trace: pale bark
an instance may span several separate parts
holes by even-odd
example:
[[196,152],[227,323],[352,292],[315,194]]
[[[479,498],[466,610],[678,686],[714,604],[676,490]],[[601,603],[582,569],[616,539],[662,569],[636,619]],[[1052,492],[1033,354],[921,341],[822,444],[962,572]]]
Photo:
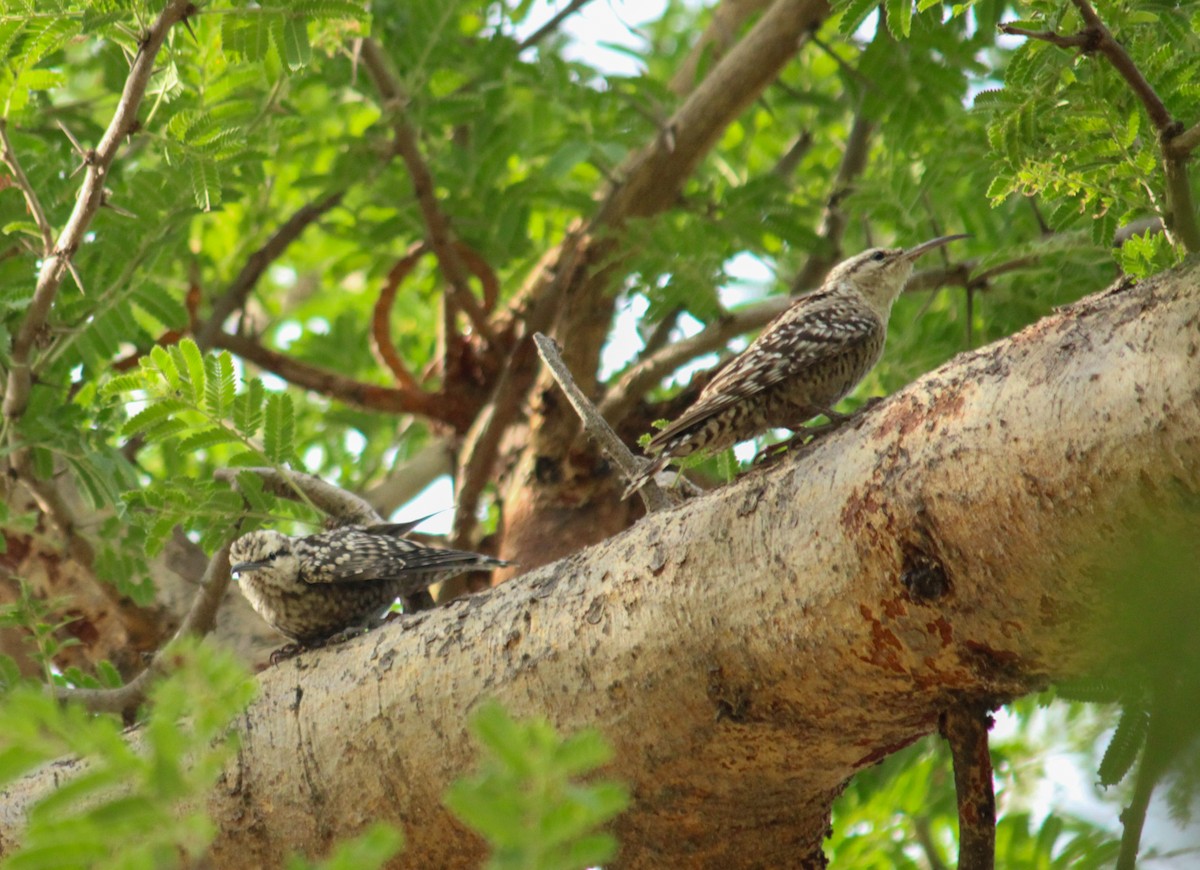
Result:
[[[299,657],[262,674],[260,696],[239,723],[243,749],[210,799],[220,834],[213,853],[215,866],[277,866],[292,849],[316,855],[380,817],[403,825],[409,840],[402,867],[478,867],[481,845],[439,805],[446,785],[472,768],[475,753],[463,722],[484,697],[497,697],[517,716],[546,715],[563,730],[597,726],[617,749],[607,774],[629,782],[634,804],[616,823],[623,868],[797,866],[817,859],[833,800],[850,776],[936,728],[939,711],[956,699],[1004,701],[1080,670],[1108,653],[1085,638],[1104,596],[1095,579],[1134,496],[1151,502],[1200,487],[1200,269],[1194,267],[1089,298],[1000,343],[960,356],[804,453],[673,510],[658,512],[619,536],[487,592],[393,625],[343,646]],[[28,801],[68,773],[61,764],[12,786],[0,802],[0,842],[11,842]]]

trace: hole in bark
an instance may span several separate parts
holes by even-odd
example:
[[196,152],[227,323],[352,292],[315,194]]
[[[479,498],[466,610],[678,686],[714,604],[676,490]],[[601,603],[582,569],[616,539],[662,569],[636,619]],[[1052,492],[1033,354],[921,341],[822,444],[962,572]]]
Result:
[[945,568],[939,560],[920,550],[906,547],[900,581],[915,601],[935,600],[951,592],[951,583]]

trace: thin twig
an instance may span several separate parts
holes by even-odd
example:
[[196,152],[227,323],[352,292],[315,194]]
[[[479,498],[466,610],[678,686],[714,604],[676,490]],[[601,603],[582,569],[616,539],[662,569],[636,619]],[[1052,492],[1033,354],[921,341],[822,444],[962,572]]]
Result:
[[249,295],[269,266],[315,221],[342,201],[346,191],[337,191],[317,201],[307,203],[299,209],[273,233],[269,239],[249,256],[239,273],[213,305],[212,313],[196,335],[197,342],[203,349],[212,346],[230,315],[244,306]]
[[181,639],[188,636],[202,637],[211,631],[215,624],[216,615],[230,580],[229,543],[220,548],[209,561],[192,604],[177,632],[158,652],[148,667],[127,684],[115,689],[55,689],[55,696],[60,700],[78,702],[91,712],[128,714],[136,709],[145,699],[151,683],[157,678],[169,672],[173,657],[172,652]]
[[1063,35],[1050,31],[1035,31],[1004,23],[1000,23],[997,28],[1004,34],[1018,36],[1045,42],[1061,47],[1069,47],[1080,48],[1086,51],[1094,50],[1095,36],[1085,32],[1072,35]]
[[1157,130],[1161,133],[1173,127],[1175,123],[1165,105],[1145,78],[1124,48],[1116,39],[1087,0],[1072,0],[1088,28],[1099,35],[1099,41],[1095,48],[1103,54],[1126,81],[1145,108]]
[[991,726],[990,706],[984,703],[964,703],[948,708],[942,715],[939,728],[952,753],[959,822],[959,867],[974,870],[992,870],[995,865],[995,838],[996,816],[992,766],[988,742],[988,732]]
[[[626,482],[637,478],[644,464],[638,460],[617,435],[593,404],[577,386],[572,375],[564,363],[554,341],[538,332],[533,337],[539,354],[582,421],[584,429],[610,457],[616,464]],[[652,479],[639,489],[648,513],[671,506],[671,501]]]
[[52,251],[44,258],[32,300],[11,347],[9,372],[3,404],[3,415],[10,420],[20,417],[27,407],[32,380],[30,357],[37,337],[41,332],[67,269],[67,265],[82,242],[90,224],[101,206],[110,167],[122,142],[133,130],[137,122],[137,113],[154,69],[155,60],[170,28],[196,10],[191,0],[171,0],[143,36],[112,119],[95,150],[89,152],[89,161],[75,206]]
[[42,238],[42,256],[47,256],[52,253],[54,245],[53,231],[38,197],[22,168],[8,136],[6,119],[0,119],[0,144],[3,150],[0,157],[12,173],[16,184],[24,196],[29,211],[32,216]]
[[435,194],[436,188],[430,171],[421,153],[414,128],[404,118],[401,110],[406,98],[399,83],[391,73],[382,49],[374,39],[365,37],[362,41],[361,55],[364,65],[386,107],[396,113],[393,126],[395,152],[403,159],[412,182],[414,193],[428,231],[428,241],[448,282],[451,297],[456,305],[467,314],[473,328],[491,347],[495,347],[495,337],[485,312],[471,291],[466,267],[455,248],[452,232]]
[[588,4],[592,0],[571,0],[571,2],[537,30],[518,44],[517,49],[518,54],[536,45],[560,27],[563,21]]

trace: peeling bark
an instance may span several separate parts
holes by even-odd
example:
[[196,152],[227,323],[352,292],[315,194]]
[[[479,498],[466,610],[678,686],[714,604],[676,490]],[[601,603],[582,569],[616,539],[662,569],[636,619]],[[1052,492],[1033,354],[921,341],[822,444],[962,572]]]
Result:
[[[634,804],[614,825],[622,848],[617,867],[819,865],[832,802],[851,775],[937,728],[939,712],[955,701],[1002,702],[1072,674],[1112,653],[1087,639],[1105,600],[1095,578],[1124,527],[1132,496],[1153,502],[1200,487],[1200,268],[1193,266],[1088,298],[1002,342],[953,359],[842,430],[779,464],[672,510],[660,512],[613,538],[502,586],[400,622],[342,646],[302,656],[262,674],[260,696],[239,722],[243,749],[211,797],[210,807],[221,832],[212,852],[215,866],[278,866],[293,849],[316,855],[380,817],[404,826],[409,844],[398,866],[475,867],[483,847],[440,806],[440,795],[475,762],[464,716],[486,697],[496,697],[517,716],[546,715],[562,730],[598,726],[617,750],[607,774],[629,782]],[[72,770],[64,761],[11,785],[0,802],[0,843],[11,843],[28,803]]]

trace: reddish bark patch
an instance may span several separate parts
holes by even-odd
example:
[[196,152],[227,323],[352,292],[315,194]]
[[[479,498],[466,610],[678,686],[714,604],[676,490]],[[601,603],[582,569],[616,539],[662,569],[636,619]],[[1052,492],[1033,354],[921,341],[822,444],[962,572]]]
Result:
[[943,617],[940,616],[925,625],[930,634],[936,634],[940,636],[943,648],[947,647],[952,643],[953,635],[953,629],[951,623]]
[[898,673],[908,673],[896,651],[904,650],[904,645],[891,630],[885,627],[866,605],[860,605],[860,611],[865,619],[871,624],[871,633],[872,637],[870,655],[858,657],[862,660],[879,667]]

